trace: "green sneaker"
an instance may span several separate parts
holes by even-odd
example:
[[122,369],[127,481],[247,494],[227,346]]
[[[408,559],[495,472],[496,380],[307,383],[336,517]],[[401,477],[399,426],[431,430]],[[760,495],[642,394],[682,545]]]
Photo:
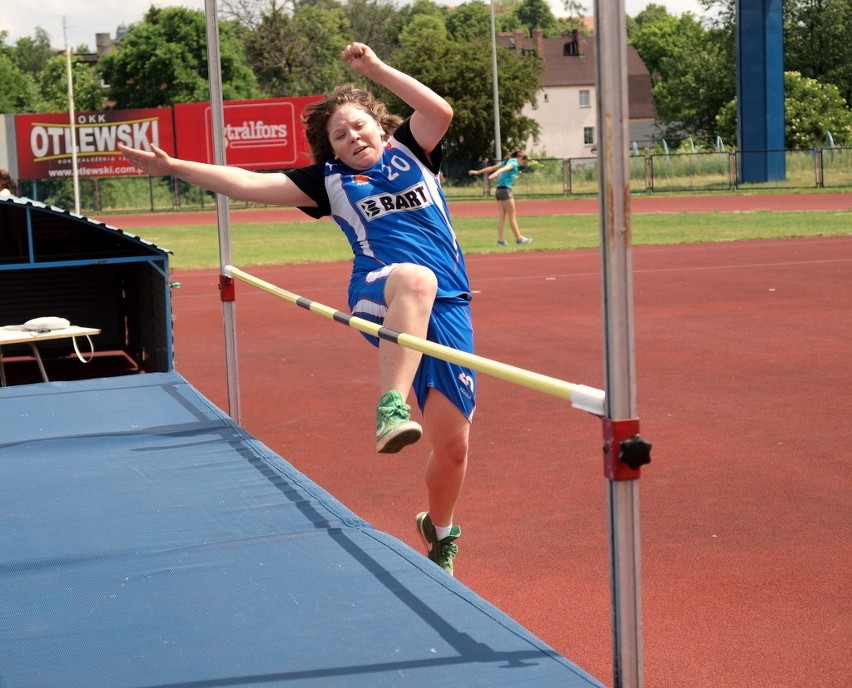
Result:
[[453,526],[449,535],[439,541],[435,529],[428,512],[421,512],[416,517],[416,527],[426,550],[428,558],[446,571],[450,576],[454,576],[454,558],[458,550],[455,540],[461,536],[461,528],[457,525]]
[[422,429],[420,425],[410,419],[410,406],[404,403],[402,396],[396,391],[392,390],[386,393],[380,398],[377,410],[376,450],[380,453],[396,453],[408,445],[418,441],[422,435]]

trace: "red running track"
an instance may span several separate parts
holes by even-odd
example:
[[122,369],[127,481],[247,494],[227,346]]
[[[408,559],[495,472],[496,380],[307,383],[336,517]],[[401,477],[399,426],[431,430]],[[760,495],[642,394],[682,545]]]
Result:
[[[640,484],[646,686],[657,688],[849,687],[852,634],[849,587],[852,567],[852,501],[849,496],[852,395],[852,240],[852,236],[658,247],[644,246],[633,249],[638,405],[643,435],[654,444],[652,464],[644,469]],[[473,427],[470,472],[457,517],[464,530],[457,570],[460,579],[608,685],[612,685],[606,487],[602,473],[601,420],[570,408],[567,403],[481,375],[479,407]],[[423,506],[422,474],[426,447],[416,446],[394,456],[376,455],[372,443],[376,383],[374,350],[357,333],[239,283],[237,321],[243,423],[247,429],[377,527],[419,547],[412,518]],[[602,387],[600,268],[597,250],[548,253],[527,252],[469,257],[479,354],[575,382]],[[182,287],[174,293],[176,369],[213,401],[227,409],[221,315],[216,270],[175,274]],[[344,309],[348,263],[251,268],[253,274],[327,305]]]

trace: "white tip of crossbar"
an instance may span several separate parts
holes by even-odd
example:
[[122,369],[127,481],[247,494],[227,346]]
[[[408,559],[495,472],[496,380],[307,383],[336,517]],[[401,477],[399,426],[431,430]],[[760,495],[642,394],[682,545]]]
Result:
[[227,277],[232,277],[233,275],[232,270],[233,272],[234,266],[230,265],[225,265],[222,269],[222,273]]
[[571,405],[575,408],[603,417],[605,414],[605,392],[599,389],[583,385],[575,385],[571,391]]

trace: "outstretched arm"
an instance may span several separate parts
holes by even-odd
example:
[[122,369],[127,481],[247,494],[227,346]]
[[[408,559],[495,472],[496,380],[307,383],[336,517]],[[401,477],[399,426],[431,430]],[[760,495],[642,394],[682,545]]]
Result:
[[342,57],[355,72],[388,89],[413,108],[414,112],[411,118],[411,132],[426,154],[431,153],[445,135],[452,120],[453,112],[448,102],[428,87],[409,75],[388,65],[378,58],[372,49],[361,43],[351,43],[343,50]]
[[489,166],[476,170],[469,170],[469,175],[474,175],[487,174],[493,172],[501,167],[500,163],[499,163]]
[[317,204],[303,192],[286,175],[279,173],[259,173],[240,168],[202,163],[174,158],[152,143],[151,152],[118,144],[118,148],[130,162],[146,173],[153,176],[175,176],[187,182],[203,188],[235,199],[272,205],[313,207]]
[[499,176],[504,172],[511,170],[513,166],[510,161],[504,165],[498,165],[492,166],[496,168],[488,176],[489,179],[495,179]]

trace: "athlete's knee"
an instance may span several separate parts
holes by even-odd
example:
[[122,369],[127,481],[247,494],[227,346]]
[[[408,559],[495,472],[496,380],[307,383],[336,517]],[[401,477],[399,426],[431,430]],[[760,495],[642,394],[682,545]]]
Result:
[[388,279],[386,290],[386,299],[390,305],[392,300],[400,296],[414,297],[419,300],[434,301],[438,288],[437,278],[432,270],[426,267],[407,263],[396,266]]
[[425,427],[436,458],[444,465],[448,467],[463,466],[467,460],[469,450],[470,422],[443,395],[434,390],[430,390],[430,394],[427,400],[425,412]]
[[466,438],[456,437],[440,443],[441,447],[436,452],[441,458],[445,465],[456,467],[466,466],[469,450],[469,444]]

